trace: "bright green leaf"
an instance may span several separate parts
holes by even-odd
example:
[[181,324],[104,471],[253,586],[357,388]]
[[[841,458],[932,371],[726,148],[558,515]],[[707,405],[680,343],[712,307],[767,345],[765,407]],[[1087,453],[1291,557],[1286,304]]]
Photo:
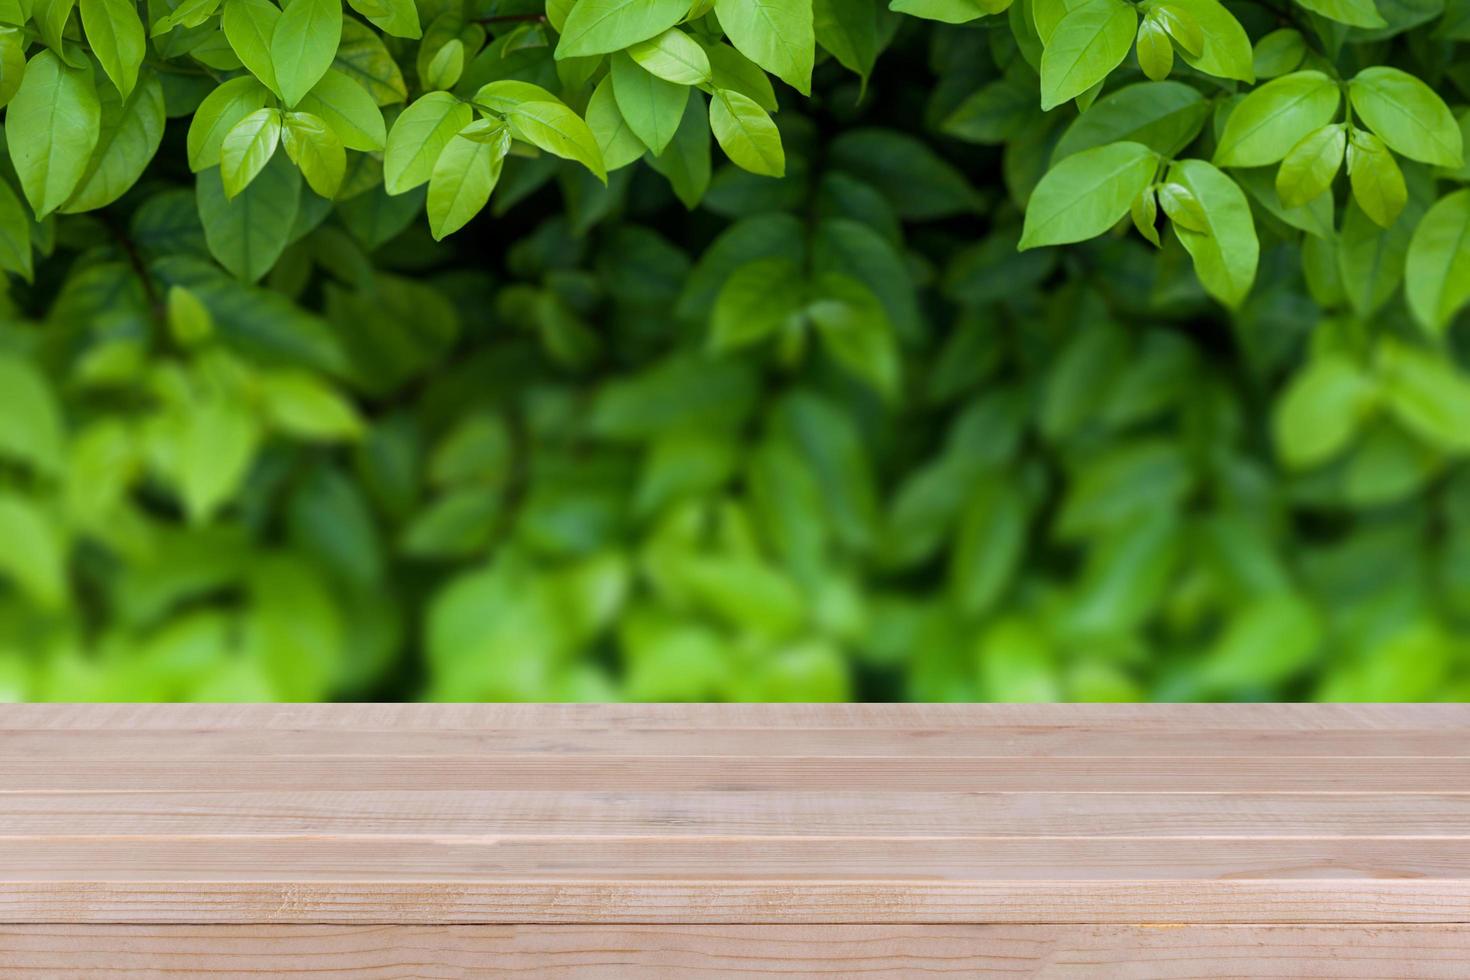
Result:
[[1023,249],[1081,241],[1100,235],[1112,227],[1129,212],[1130,204],[1151,181],[1158,165],[1158,154],[1140,143],[1118,142],[1076,153],[1059,162],[1046,173],[1032,194],[1026,210],[1025,225],[1019,247]]
[[1263,84],[1244,98],[1232,111],[1221,134],[1214,158],[1215,165],[1244,167],[1261,166],[1280,161],[1308,134],[1328,124],[1337,112],[1342,97],[1337,83],[1321,72],[1310,70],[1290,74]]
[[25,196],[37,217],[44,217],[62,205],[71,196],[84,175],[101,130],[100,104],[91,71],[71,68],[50,50],[40,52],[31,59],[18,92],[6,109],[5,134],[10,156]]
[[1446,196],[1431,206],[1417,226],[1410,243],[1406,263],[1405,289],[1410,309],[1424,328],[1439,335],[1455,315],[1470,299],[1470,189],[1462,189]]
[[716,89],[709,109],[709,123],[716,140],[733,162],[749,172],[775,177],[784,176],[785,159],[779,133],[773,121],[759,105],[742,94],[730,90]]
[[287,107],[294,107],[321,79],[333,62],[341,39],[343,24],[341,0],[288,0],[270,38],[270,56],[281,96]]

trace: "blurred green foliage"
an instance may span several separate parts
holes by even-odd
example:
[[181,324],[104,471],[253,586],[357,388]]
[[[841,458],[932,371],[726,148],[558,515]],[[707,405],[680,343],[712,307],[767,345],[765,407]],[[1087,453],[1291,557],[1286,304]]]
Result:
[[[117,205],[36,224],[34,282],[13,278],[0,304],[0,697],[15,699],[919,700],[1466,699],[1470,694],[1470,352],[1463,315],[1429,344],[1398,291],[1411,227],[1343,229],[1343,247],[1265,191],[1251,191],[1262,251],[1253,290],[1233,312],[1205,294],[1180,239],[1111,234],[1080,245],[1018,252],[1025,200],[1061,143],[1096,145],[1072,104],[1041,114],[1003,15],[961,26],[883,15],[884,55],[862,78],[821,54],[807,99],[781,93],[786,177],[754,176],[707,154],[614,170],[606,188],[587,170],[551,156],[509,156],[489,210],[450,239],[435,242],[422,216],[423,195],[368,190],[334,204],[305,192],[289,246],[259,284],[234,278],[214,261],[183,160],[186,119],[169,123],[158,164]],[[1363,61],[1434,44],[1428,29],[1359,39]],[[1432,198],[1434,174],[1406,161],[1411,210]],[[1266,8],[1238,4],[1246,23],[1271,25]],[[1131,62],[1112,84],[1138,84]]]

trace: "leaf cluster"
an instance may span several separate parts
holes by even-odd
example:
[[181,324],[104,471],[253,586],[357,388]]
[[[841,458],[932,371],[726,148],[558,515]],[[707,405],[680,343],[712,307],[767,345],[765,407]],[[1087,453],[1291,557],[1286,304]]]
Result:
[[1470,165],[1469,0],[624,0],[0,0],[0,696],[35,698],[845,699],[1464,698],[1470,670]]

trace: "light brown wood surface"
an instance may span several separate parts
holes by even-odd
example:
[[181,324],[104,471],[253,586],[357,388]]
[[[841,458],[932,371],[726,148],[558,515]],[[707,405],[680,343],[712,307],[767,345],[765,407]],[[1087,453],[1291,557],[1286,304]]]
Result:
[[506,976],[570,980],[610,980],[813,977],[872,980],[924,977],[996,977],[1083,980],[1197,980],[1209,977],[1292,978],[1399,978],[1464,980],[1466,932],[1454,926],[1383,926],[1367,928],[1300,926],[998,926],[968,925],[683,926],[679,925],[581,926],[91,926],[0,927],[0,968],[8,979],[45,980],[113,975],[304,980],[331,976],[368,979]]
[[1470,706],[451,705],[73,706],[0,707],[0,976],[133,974],[463,976],[494,970],[536,976],[1019,974],[1025,976],[1470,976]]

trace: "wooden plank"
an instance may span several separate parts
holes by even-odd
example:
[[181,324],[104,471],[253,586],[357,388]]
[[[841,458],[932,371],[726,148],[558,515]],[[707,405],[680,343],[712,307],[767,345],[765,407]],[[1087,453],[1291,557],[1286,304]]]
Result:
[[573,837],[627,836],[952,837],[1102,836],[1107,837],[1470,837],[1470,794],[1230,793],[1207,795],[1180,793],[1009,793],[838,791],[633,792],[495,791],[423,791],[403,794],[362,791],[100,791],[61,793],[0,793],[0,830],[9,835],[329,835],[342,837],[417,834],[435,837],[545,835]]
[[613,923],[832,924],[1021,923],[1080,924],[1194,923],[1203,924],[1341,923],[1470,924],[1470,891],[1463,881],[1385,879],[1185,881],[916,881],[894,882],[840,881],[717,881],[587,882],[520,880],[510,884],[449,882],[103,882],[85,880],[5,883],[0,889],[0,923],[130,923],[473,924]]
[[848,729],[844,728],[587,728],[553,729],[497,728],[428,730],[290,728],[178,730],[152,728],[30,729],[0,728],[0,765],[41,757],[59,761],[141,761],[158,758],[236,761],[268,755],[275,758],[443,758],[503,755],[545,758],[573,757],[678,757],[783,759],[797,756],[855,758],[1094,758],[1107,755],[1134,758],[1224,758],[1274,754],[1286,739],[1295,758],[1470,758],[1470,731],[1416,730],[1328,730],[1288,733],[1272,730],[1219,731],[1206,728],[1178,728],[1162,739],[1157,731],[1144,728],[1075,725],[1044,728],[1013,726]]
[[1470,712],[1462,706],[819,706],[26,706],[0,711],[0,922],[35,923],[761,923],[1470,923]]
[[1272,921],[1384,921],[1386,907],[1396,910],[1390,921],[1470,922],[1470,842],[1459,839],[1128,839],[1086,838],[992,839],[597,838],[589,845],[565,838],[250,838],[0,838],[0,921],[258,921],[554,922],[559,921],[883,922]]
[[695,977],[750,976],[760,978],[831,976],[894,980],[918,975],[1031,977],[1037,980],[1186,980],[1214,976],[1270,978],[1464,978],[1470,931],[1459,926],[1123,926],[930,926],[723,926],[655,925],[350,927],[306,926],[60,926],[0,927],[0,973],[9,978],[66,978],[128,973],[256,980],[260,977],[453,978],[493,974],[554,980],[683,980]]
[[1165,793],[1292,792],[1470,794],[1470,758],[1305,758],[1265,755],[1224,758],[956,758],[791,756],[774,760],[751,755],[725,758],[612,756],[597,758],[525,756],[400,757],[390,756],[283,759],[266,755],[221,763],[210,760],[162,757],[118,762],[76,760],[63,763],[42,758],[6,761],[0,768],[0,791],[176,790],[207,791],[320,790],[394,792],[503,789],[625,792],[847,790],[876,787],[899,792],[1086,792]]
[[1179,730],[1204,729],[1228,733],[1249,730],[1291,734],[1315,731],[1438,731],[1470,735],[1470,704],[1078,704],[1074,705],[1014,704],[252,704],[16,704],[0,712],[0,731],[25,729],[210,731],[271,729],[433,731],[499,729],[747,728],[762,729],[987,728],[1017,726],[1054,730],[1080,727],[1172,733]]
[[0,836],[0,879],[8,882],[109,881],[366,883],[413,881],[514,884],[517,880],[634,882],[655,881],[888,881],[985,882],[1186,880],[1230,883],[1235,880],[1435,880],[1470,888],[1470,838],[1321,838],[907,837],[816,838],[789,836],[598,837],[593,840],[548,835],[475,837],[414,834],[366,837],[241,835],[237,836]]

